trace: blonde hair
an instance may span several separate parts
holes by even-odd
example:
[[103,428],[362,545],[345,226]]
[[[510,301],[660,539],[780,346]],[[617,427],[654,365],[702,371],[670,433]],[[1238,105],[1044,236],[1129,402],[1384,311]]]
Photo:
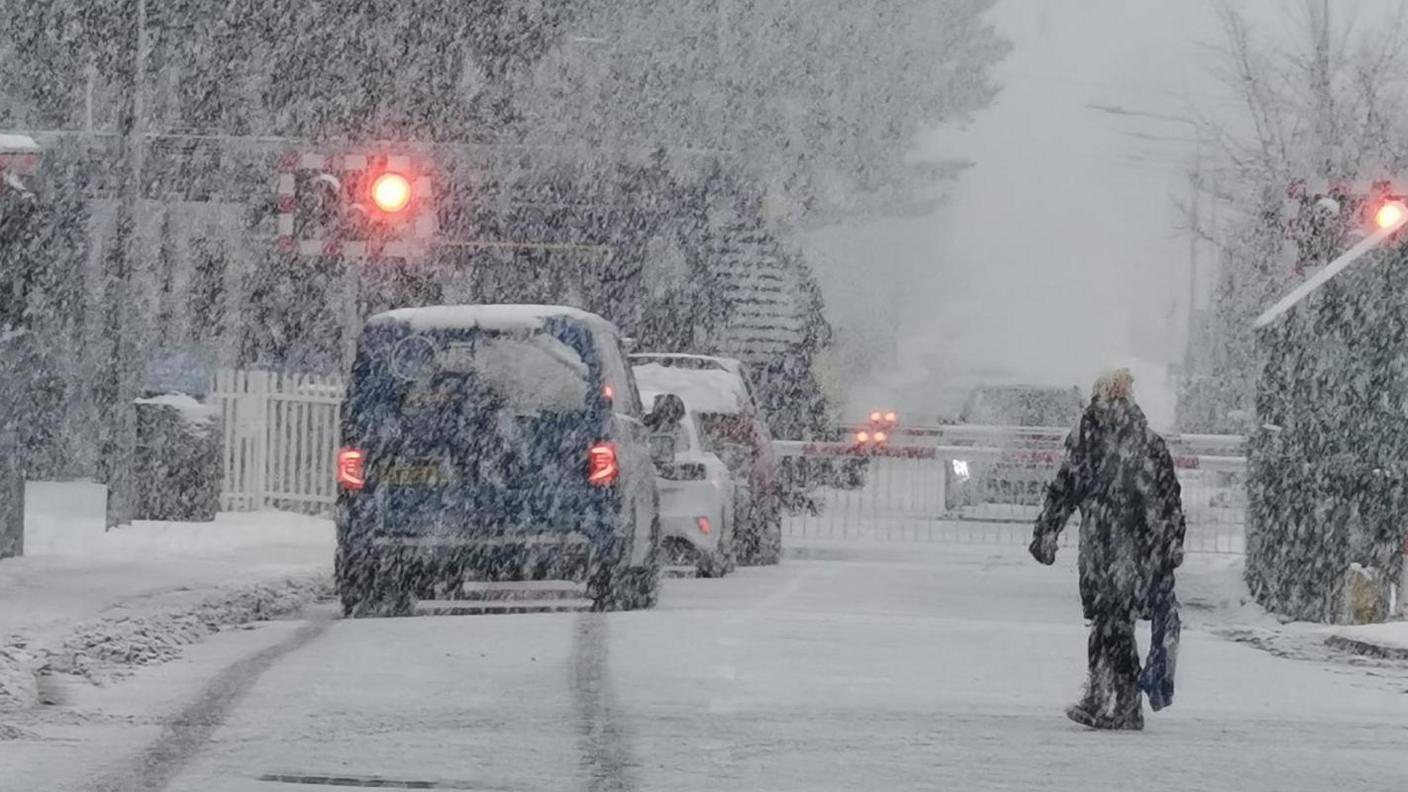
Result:
[[1092,389],[1092,400],[1098,402],[1129,402],[1133,400],[1133,388],[1134,378],[1131,372],[1125,367],[1102,374],[1095,382]]

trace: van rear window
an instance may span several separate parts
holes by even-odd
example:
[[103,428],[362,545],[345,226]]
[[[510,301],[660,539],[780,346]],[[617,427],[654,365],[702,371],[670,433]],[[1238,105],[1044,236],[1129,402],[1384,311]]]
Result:
[[[546,333],[534,332],[521,334],[482,334],[469,341],[447,343],[440,350],[436,360],[437,367],[442,374],[463,375],[471,379],[507,412],[518,415],[535,415],[546,412],[577,412],[584,408],[590,388],[590,370],[580,354],[570,346]],[[434,407],[446,394],[434,394],[428,382],[415,383],[408,395],[406,407],[426,409]]]

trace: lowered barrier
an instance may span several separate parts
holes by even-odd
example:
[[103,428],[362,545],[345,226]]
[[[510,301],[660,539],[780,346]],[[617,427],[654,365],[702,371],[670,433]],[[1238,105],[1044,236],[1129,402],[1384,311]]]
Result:
[[[833,540],[991,544],[1026,544],[1045,489],[1060,465],[1065,429],[976,426],[949,426],[897,431],[889,444],[865,446],[843,443],[775,442],[775,449],[791,471],[789,511],[784,520],[784,536]],[[212,397],[224,420],[222,509],[230,510],[285,509],[303,511],[325,511],[336,499],[332,465],[337,449],[342,383],[336,378],[225,370],[217,375]],[[1245,544],[1245,438],[1201,435],[1167,435],[1179,472],[1188,524],[1187,550],[1241,554]],[[1062,542],[1071,545],[1078,534],[1074,519]]]
[[[1031,525],[1040,511],[1046,484],[1053,479],[1061,463],[1063,430],[1020,430],[998,427],[964,427],[968,435],[958,442],[1003,441],[1010,445],[926,444],[902,437],[907,444],[868,446],[840,443],[779,442],[774,445],[792,468],[812,471],[850,468],[851,475],[804,475],[794,479],[790,510],[784,521],[784,536],[833,540],[983,544],[1025,544],[1031,538]],[[1180,480],[1188,528],[1185,549],[1194,552],[1243,553],[1245,544],[1245,457],[1235,454],[1185,453],[1189,450],[1241,452],[1241,438],[1204,436],[1196,438],[1169,438]],[[1077,517],[1061,538],[1068,547],[1078,536]]]

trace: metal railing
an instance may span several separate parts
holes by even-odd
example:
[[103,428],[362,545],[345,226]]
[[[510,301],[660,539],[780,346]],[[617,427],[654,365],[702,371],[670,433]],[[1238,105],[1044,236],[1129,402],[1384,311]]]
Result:
[[[1053,479],[1064,453],[1054,435],[1035,435],[1031,431],[997,427],[964,427],[946,438],[960,442],[979,437],[1012,445],[911,444],[862,447],[843,443],[778,442],[774,445],[789,467],[790,510],[784,521],[784,536],[832,540],[1000,544],[1027,543],[1044,497],[1046,484]],[[1188,529],[1185,547],[1192,552],[1244,553],[1245,544],[1245,457],[1232,454],[1182,453],[1192,447],[1185,437],[1173,442]],[[1239,451],[1242,438],[1199,437],[1197,450]],[[1075,519],[1062,538],[1071,545],[1078,535]]]

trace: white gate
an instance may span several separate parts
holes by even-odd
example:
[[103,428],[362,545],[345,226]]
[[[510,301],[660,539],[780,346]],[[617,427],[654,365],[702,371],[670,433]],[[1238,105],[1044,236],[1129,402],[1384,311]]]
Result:
[[335,503],[336,494],[333,465],[340,431],[340,412],[344,391],[343,379],[335,376],[236,370],[217,371],[211,396],[221,409],[224,435],[221,504],[223,510],[240,511],[275,509],[317,512]]
[[[1064,429],[964,426],[906,432],[883,444],[777,442],[775,447],[806,480],[805,495],[793,499],[784,524],[784,536],[825,540],[994,544],[1027,543],[1048,482],[1053,480],[1063,455]],[[1167,435],[1182,488],[1183,505],[1188,527],[1185,547],[1192,552],[1243,553],[1245,545],[1245,439],[1240,437]],[[1073,522],[1062,541],[1070,545],[1078,535]]]

